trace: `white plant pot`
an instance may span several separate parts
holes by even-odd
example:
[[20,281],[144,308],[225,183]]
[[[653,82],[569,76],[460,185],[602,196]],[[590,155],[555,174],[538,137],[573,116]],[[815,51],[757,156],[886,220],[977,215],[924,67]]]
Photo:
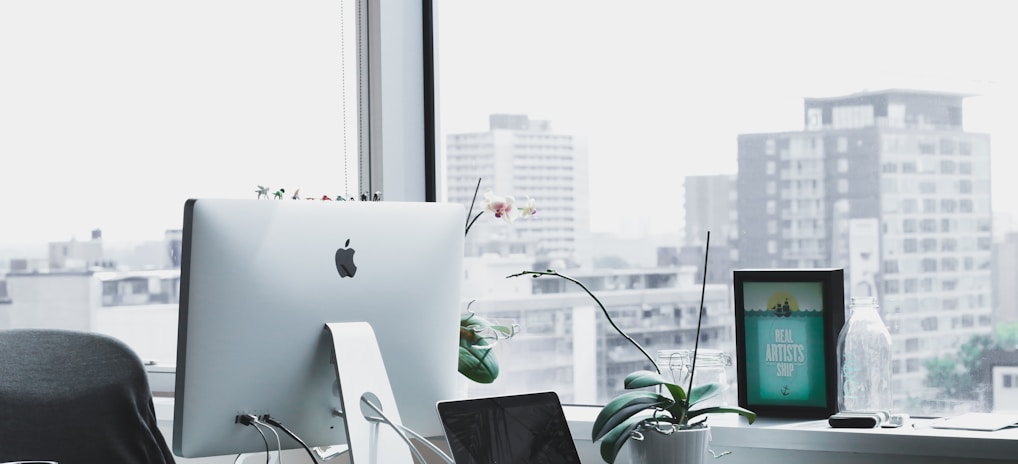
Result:
[[708,427],[683,430],[677,430],[666,433],[661,433],[654,430],[643,430],[636,436],[631,437],[627,442],[630,452],[631,464],[701,464],[705,461],[708,454],[710,431]]

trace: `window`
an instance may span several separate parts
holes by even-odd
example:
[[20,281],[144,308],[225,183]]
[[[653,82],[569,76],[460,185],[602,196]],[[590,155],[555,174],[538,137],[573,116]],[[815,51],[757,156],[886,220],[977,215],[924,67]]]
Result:
[[[847,152],[848,146],[848,139],[843,136],[837,138],[837,149],[838,153],[843,153]],[[841,164],[839,160],[839,171]],[[847,170],[847,161],[845,166]],[[843,172],[845,171],[840,171]]]
[[[252,4],[235,0],[130,4],[117,0],[35,2],[16,0],[0,3],[0,143],[4,159],[18,159],[17,175],[2,175],[3,183],[13,190],[34,193],[0,212],[4,219],[0,250],[0,280],[13,260],[27,264],[23,270],[62,273],[98,268],[179,267],[171,251],[178,248],[184,200],[194,197],[253,197],[259,184],[294,195],[354,195],[358,190],[358,145],[356,11],[340,2],[293,5]],[[47,244],[71,244],[65,256],[48,253]],[[11,311],[30,311],[25,300],[12,302]],[[93,329],[84,319],[67,328]]]
[[[882,179],[857,190],[854,183],[869,181],[865,163],[878,167],[872,175],[900,177],[902,190],[919,176],[940,186],[970,179],[973,201],[963,206],[975,225],[994,211],[982,211],[979,187],[990,184],[997,199],[1014,197],[1007,174],[1015,171],[1015,140],[1006,111],[1015,107],[1012,79],[989,56],[1006,56],[1015,34],[999,4],[906,5],[853,2],[836,24],[809,4],[795,5],[794,16],[773,3],[745,2],[737,19],[726,15],[729,5],[653,2],[622,9],[591,2],[475,2],[451,0],[436,9],[439,129],[433,136],[444,157],[435,179],[444,200],[464,197],[453,186],[503,175],[508,164],[454,165],[476,153],[454,138],[491,132],[492,114],[525,115],[526,131],[553,136],[519,155],[556,154],[528,161],[534,183],[498,187],[501,194],[534,197],[545,216],[501,230],[520,256],[532,252],[531,243],[563,253],[546,261],[597,275],[657,268],[658,247],[697,247],[703,240],[692,224],[712,224],[712,246],[722,241],[744,262],[834,264],[836,223],[806,229],[780,226],[777,241],[743,236],[737,221],[760,220],[756,230],[767,234],[769,221],[833,217],[828,197],[841,187],[825,177],[826,156],[842,148],[789,141],[809,129],[810,140],[844,136],[852,174],[848,192],[868,195],[883,223],[901,224],[905,218],[941,220],[941,231],[957,239],[957,288],[937,297],[979,320],[989,304],[963,294],[982,287],[988,232],[966,229],[956,218],[962,199],[945,187],[923,197],[881,196]],[[25,192],[20,203],[4,205],[4,241],[28,242],[37,251],[51,241],[86,240],[92,228],[101,228],[105,243],[132,235],[162,242],[164,230],[179,228],[179,206],[187,196],[247,196],[261,183],[313,192],[359,190],[357,163],[339,153],[358,153],[356,114],[343,121],[341,81],[335,51],[337,27],[306,27],[307,21],[338,21],[337,5],[244,5],[244,15],[263,14],[255,21],[235,21],[239,1],[211,0],[197,16],[180,5],[148,5],[162,24],[117,20],[125,14],[100,16],[117,8],[61,4],[72,20],[50,21],[41,6],[25,21],[26,0],[0,1],[0,153],[36,150],[21,160],[54,158],[68,141],[118,154],[116,160],[102,163],[93,156],[64,156],[59,162],[67,182],[60,188],[39,188],[55,174],[35,167],[19,179],[3,178],[8,192]],[[929,77],[939,84],[935,91],[980,95],[964,99],[964,127],[955,127],[962,113],[940,119],[916,110],[907,99],[819,111],[794,94],[825,100],[877,88],[928,89]],[[761,199],[727,195],[744,185],[766,191],[749,173],[773,175],[779,197],[795,181],[816,182],[816,188],[792,191],[778,201],[810,208],[770,208]],[[730,176],[716,197],[724,218],[698,211],[684,177]],[[420,180],[423,171],[398,137],[379,144],[387,174]],[[46,77],[74,76],[73,80],[30,82],[39,55],[100,64],[90,72],[44,72]],[[580,400],[571,379],[585,370],[572,361],[573,347],[553,357],[566,365],[553,376],[565,402]],[[910,21],[919,7],[925,18],[956,18],[958,8],[982,19],[974,30],[942,35],[943,21]],[[932,349],[922,348],[901,367],[911,384],[921,385]],[[919,260],[898,270],[901,295],[918,292]],[[47,261],[46,251],[8,253],[13,244],[1,243],[0,271],[10,268],[9,257]],[[161,126],[130,115],[147,108],[166,110],[162,116],[186,114]],[[511,382],[530,377],[509,361],[501,389],[542,387]],[[199,154],[207,170],[189,170],[186,184],[170,172]],[[383,95],[387,102],[421,98],[420,84]],[[560,315],[562,336],[583,324],[561,308],[540,308]],[[711,342],[722,348],[732,345],[731,326],[721,324]],[[879,243],[896,241],[917,259],[920,242],[884,235]],[[753,169],[740,167],[740,150],[752,150],[763,153]],[[889,34],[862,37],[849,27],[864,21]],[[875,130],[886,143],[855,145],[857,135]],[[472,150],[495,150],[500,140],[471,139]],[[552,230],[574,231],[552,239],[515,236]],[[9,224],[29,224],[48,207],[46,227],[14,227]],[[400,181],[386,187],[385,198],[401,198]],[[64,51],[58,38],[71,34],[81,42]],[[119,176],[96,167],[112,165],[139,175]],[[112,223],[129,216],[134,230],[121,232]],[[993,208],[1014,214],[1015,203],[997,200]],[[560,176],[569,171],[590,182],[571,184]],[[529,342],[525,335],[498,349],[512,350]],[[119,63],[132,64],[119,77],[106,69]],[[611,261],[625,267],[606,271],[593,263]],[[602,368],[624,373],[636,368],[622,363]],[[957,345],[944,322],[936,332]],[[602,379],[594,395],[607,396],[608,380]],[[814,69],[845,70],[819,79]],[[693,338],[670,336],[667,349]],[[683,169],[650,169],[675,160]],[[601,332],[591,337],[596,346],[612,336]],[[407,131],[429,131],[425,124],[412,123]],[[553,159],[570,154],[588,164]],[[877,262],[901,259],[881,251]],[[576,211],[573,218],[555,219],[560,211]],[[276,20],[295,29],[265,27]],[[826,38],[803,45],[802,36]],[[935,196],[935,209],[919,201]],[[908,404],[937,404],[934,397]],[[867,211],[853,204],[851,217]],[[130,91],[131,99],[107,100]],[[893,127],[893,143],[881,131]],[[657,237],[684,237],[678,244]],[[11,44],[34,44],[28,52]],[[623,243],[645,247],[633,253]],[[889,149],[878,158],[870,149]],[[774,54],[784,48],[803,53]],[[925,94],[919,107],[934,101]]]
[[941,138],[940,141],[940,154],[947,155],[954,154],[956,144],[954,140],[950,138]]
[[958,182],[958,193],[963,194],[971,194],[973,190],[972,187],[972,180],[962,180]]

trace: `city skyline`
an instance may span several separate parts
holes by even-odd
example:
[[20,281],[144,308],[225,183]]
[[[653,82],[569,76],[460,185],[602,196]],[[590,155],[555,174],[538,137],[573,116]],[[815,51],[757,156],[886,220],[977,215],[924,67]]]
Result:
[[[992,4],[906,1],[890,2],[869,1],[822,5],[806,1],[749,2],[737,5],[705,3],[655,3],[651,16],[639,1],[623,8],[587,1],[581,9],[573,2],[518,2],[496,5],[457,1],[446,3],[439,12],[440,79],[443,133],[483,131],[488,113],[516,113],[551,122],[553,130],[589,137],[591,185],[591,221],[593,232],[622,231],[626,224],[646,223],[650,232],[679,231],[681,212],[671,213],[682,201],[681,177],[688,175],[736,174],[737,135],[803,130],[802,100],[897,88],[975,94],[965,102],[966,131],[991,133],[994,155],[994,197],[1016,196],[1011,185],[1000,177],[1018,169],[1018,144],[1009,123],[1011,109],[1018,106],[1018,68],[1006,59],[1006,39],[1017,33],[994,13]],[[569,23],[568,37],[552,41],[544,32],[559,30]],[[528,34],[516,33],[519,24],[527,24]],[[532,15],[534,5],[540,5],[542,15]],[[998,203],[997,209],[1016,208]]]

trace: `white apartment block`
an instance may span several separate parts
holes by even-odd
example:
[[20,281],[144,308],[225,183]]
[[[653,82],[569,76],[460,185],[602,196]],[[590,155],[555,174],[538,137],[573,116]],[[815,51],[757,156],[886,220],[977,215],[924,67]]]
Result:
[[478,221],[467,236],[467,257],[489,253],[532,253],[539,261],[559,268],[590,265],[590,246],[588,164],[586,144],[580,136],[553,132],[548,121],[531,120],[525,115],[494,114],[490,116],[490,129],[485,132],[453,134],[447,136],[446,152],[447,158],[448,200],[469,207],[478,179],[482,179],[477,201],[482,201],[485,191],[490,190],[498,195],[515,197],[521,203],[529,197],[536,199],[537,211],[536,216],[507,225],[487,214]]

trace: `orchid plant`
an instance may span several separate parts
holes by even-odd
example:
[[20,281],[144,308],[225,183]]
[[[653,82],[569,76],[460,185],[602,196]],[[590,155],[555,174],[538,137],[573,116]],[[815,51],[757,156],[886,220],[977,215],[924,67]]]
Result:
[[[459,342],[459,372],[469,379],[479,383],[491,383],[499,376],[499,365],[492,349],[499,341],[510,339],[519,332],[519,326],[515,324],[505,325],[496,323],[476,315],[469,308],[472,300],[460,319]],[[536,215],[536,201],[532,198],[528,198],[521,207],[517,206],[514,196],[497,196],[490,190],[486,192],[479,212],[473,213],[481,183],[479,178],[467,215],[464,235],[468,234],[471,228],[482,215],[487,212],[509,223],[513,223],[517,219],[527,218]]]
[[[529,275],[534,278],[549,276],[561,278],[577,285],[594,300],[612,327],[644,355],[655,370],[638,370],[628,375],[624,381],[625,392],[615,397],[603,407],[594,422],[591,437],[593,441],[601,440],[600,453],[605,463],[614,463],[622,447],[630,438],[645,433],[671,434],[675,431],[705,427],[707,414],[720,413],[735,413],[747,418],[750,424],[756,420],[756,414],[749,410],[734,406],[703,406],[704,402],[721,394],[723,389],[722,385],[710,383],[693,387],[692,379],[702,320],[703,304],[701,300],[693,359],[693,366],[690,373],[690,385],[686,388],[666,379],[654,361],[642,346],[615,324],[606,308],[595,294],[577,279],[553,270],[540,271],[525,271],[508,276],[509,278]],[[647,391],[646,387],[654,387],[655,391]]]

